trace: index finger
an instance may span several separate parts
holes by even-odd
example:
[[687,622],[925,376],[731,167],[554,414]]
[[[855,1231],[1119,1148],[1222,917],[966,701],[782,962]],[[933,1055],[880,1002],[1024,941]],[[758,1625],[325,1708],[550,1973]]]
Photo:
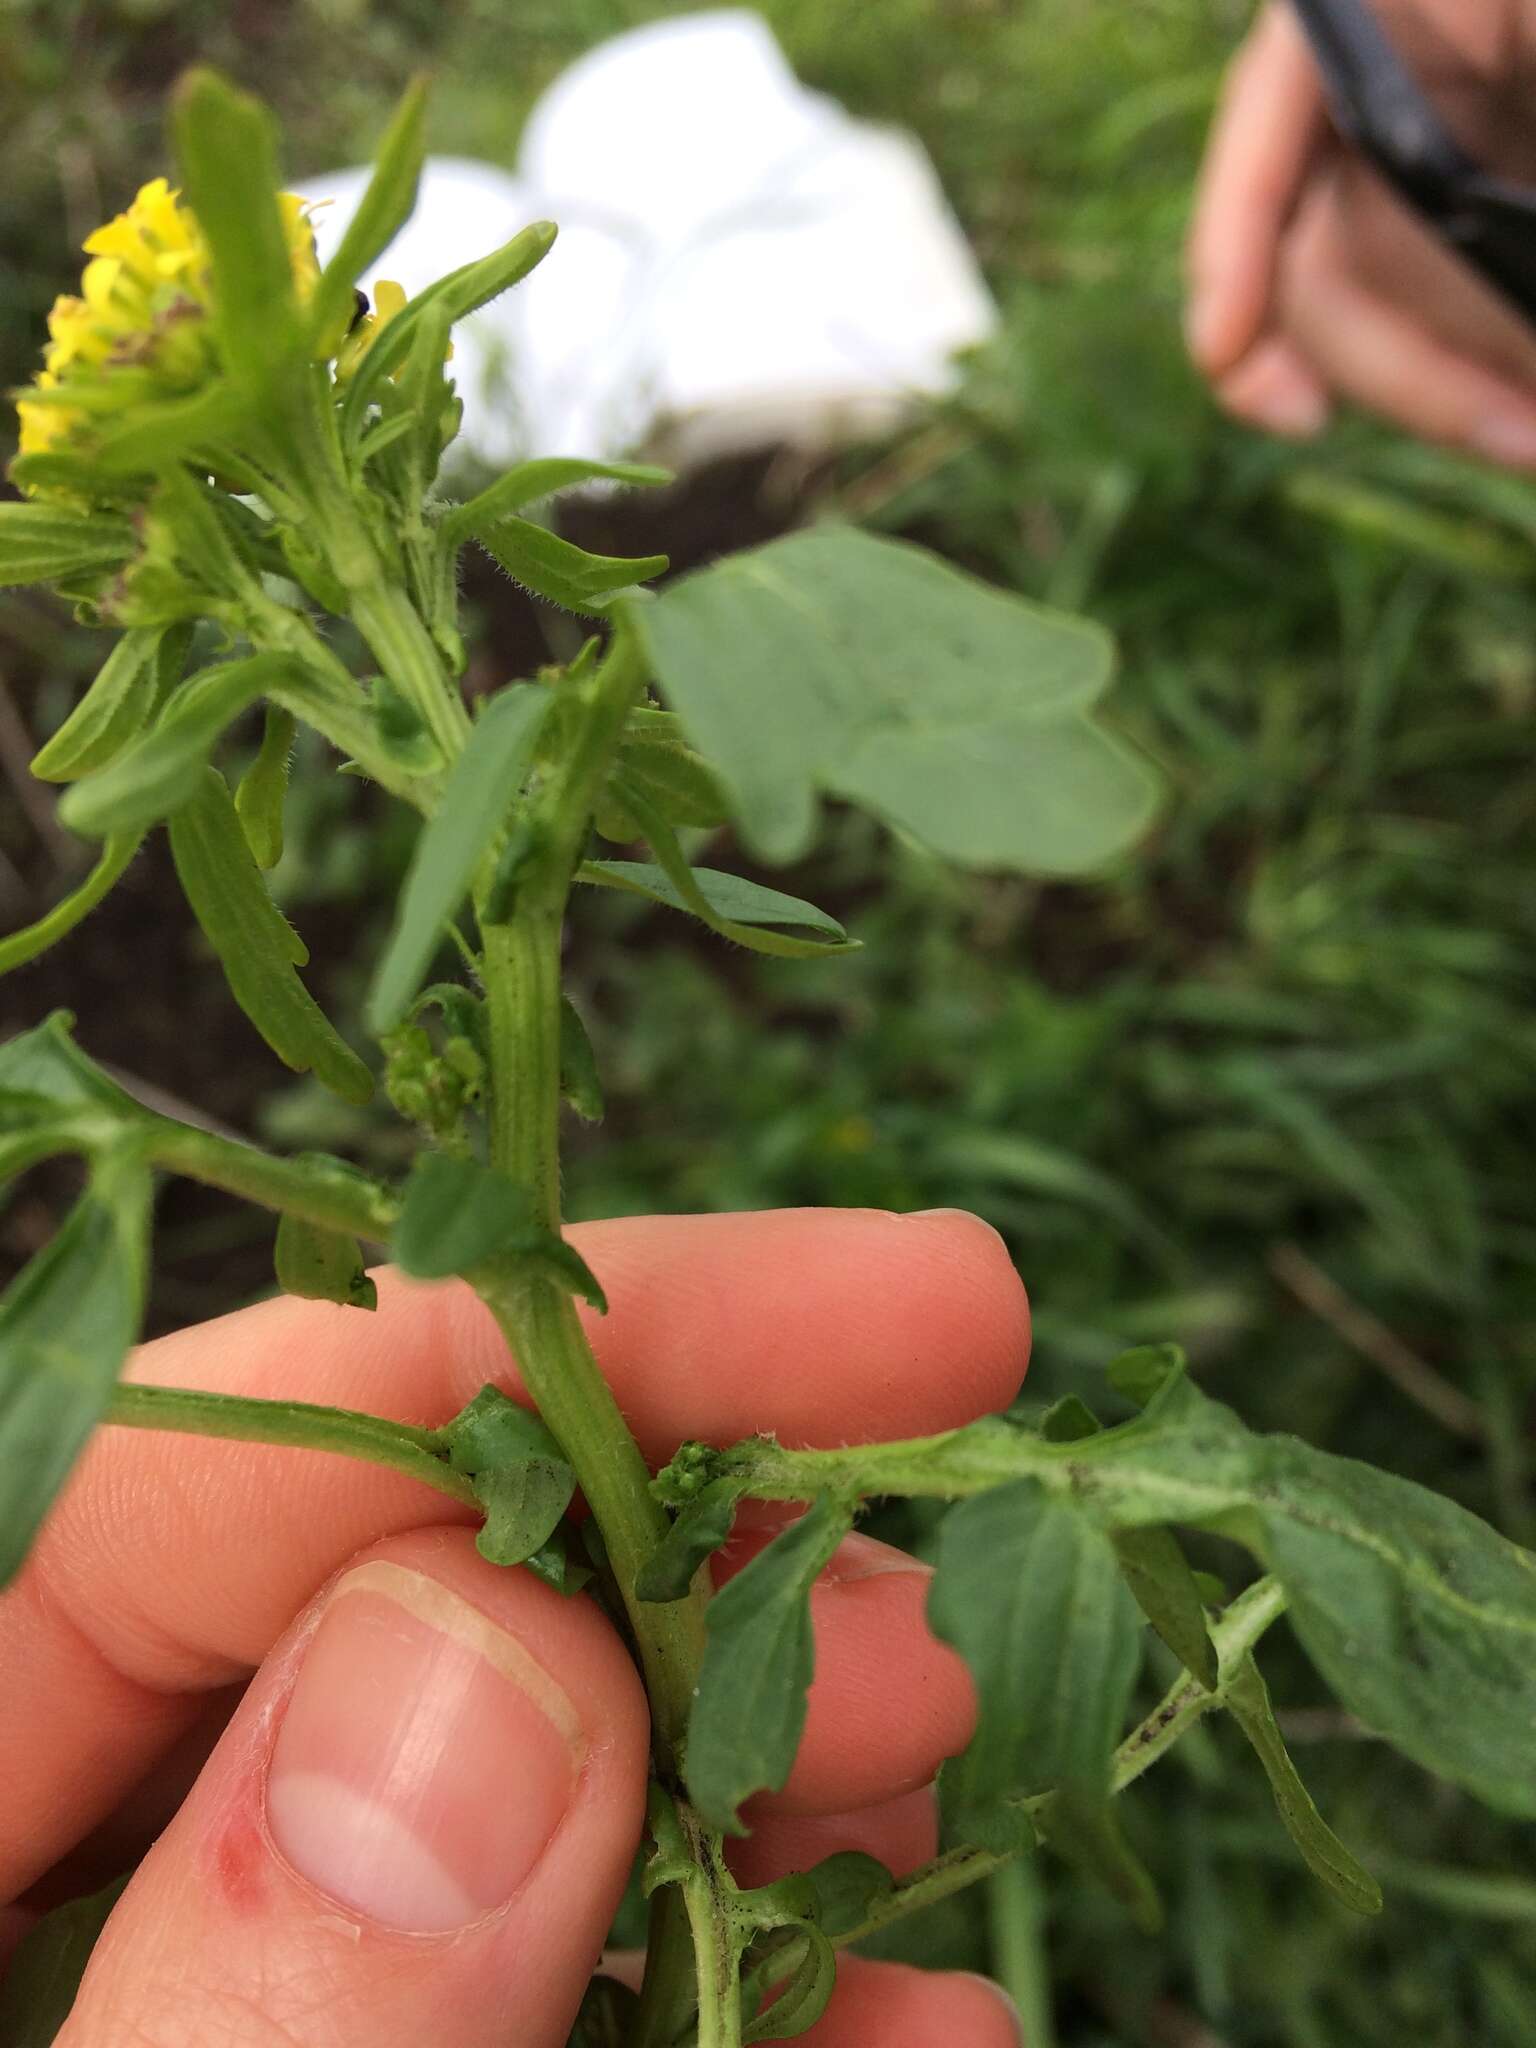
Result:
[[[388,1470],[315,1452],[107,1429],[95,1440],[0,1609],[0,1899],[20,1891],[147,1769],[195,1712],[197,1693],[248,1673],[334,1569],[360,1547],[397,1530],[470,1518],[450,1500]],[[903,1218],[881,1212],[800,1210],[740,1216],[623,1219],[570,1233],[608,1292],[610,1315],[587,1322],[600,1363],[647,1455],[659,1462],[687,1435],[725,1441],[766,1429],[789,1443],[829,1445],[945,1429],[1007,1404],[1028,1362],[1028,1306],[1000,1239],[979,1220],[953,1211]],[[282,1298],[144,1347],[130,1369],[135,1380],[352,1407],[433,1426],[449,1419],[488,1379],[520,1391],[500,1333],[466,1286],[417,1286],[381,1273],[377,1314]]]
[[1220,378],[1248,351],[1262,328],[1273,290],[1278,245],[1325,126],[1320,82],[1304,36],[1288,6],[1271,0],[1228,73],[1202,165],[1186,250],[1190,292],[1187,326],[1191,355],[1207,377]]

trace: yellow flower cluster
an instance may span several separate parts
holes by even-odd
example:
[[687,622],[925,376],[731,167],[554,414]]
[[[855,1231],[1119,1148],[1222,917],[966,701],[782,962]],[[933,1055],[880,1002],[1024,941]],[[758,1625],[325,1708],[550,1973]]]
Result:
[[[66,389],[72,377],[122,366],[149,368],[171,394],[196,388],[213,365],[207,319],[212,279],[207,249],[197,221],[163,177],[142,186],[128,210],[94,232],[83,245],[91,260],[84,269],[79,295],[60,295],[48,318],[50,341],[35,390]],[[86,417],[79,409],[54,401],[23,398],[18,403],[21,452],[38,452],[69,442]],[[296,289],[301,302],[312,292],[319,270],[305,201],[284,192],[279,199]]]

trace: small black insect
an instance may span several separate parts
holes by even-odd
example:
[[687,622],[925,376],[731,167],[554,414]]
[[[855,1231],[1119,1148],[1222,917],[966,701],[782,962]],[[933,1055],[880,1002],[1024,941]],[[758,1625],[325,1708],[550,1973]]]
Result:
[[369,315],[371,308],[368,296],[360,287],[354,286],[354,313],[348,329],[349,333],[354,332],[361,322]]

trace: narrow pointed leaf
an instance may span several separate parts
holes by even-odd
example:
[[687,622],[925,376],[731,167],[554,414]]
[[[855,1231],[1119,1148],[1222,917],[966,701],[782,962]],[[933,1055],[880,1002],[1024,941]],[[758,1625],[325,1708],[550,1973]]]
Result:
[[653,465],[634,463],[606,463],[574,458],[539,458],[521,463],[473,498],[450,509],[443,521],[442,534],[449,544],[458,545],[499,520],[565,490],[599,479],[635,486],[663,486],[673,481],[672,472]]
[[780,1789],[787,1780],[803,1729],[815,1655],[808,1597],[815,1580],[852,1524],[852,1509],[830,1496],[822,1496],[714,1596],[708,1607],[708,1641],[689,1729],[685,1772],[691,1799],[711,1826],[728,1833],[744,1833],[737,1814],[741,1803],[758,1791]]
[[485,526],[474,538],[508,574],[535,594],[559,606],[582,615],[600,615],[615,596],[666,571],[667,557],[620,558],[593,554],[533,523],[515,516],[507,516]]
[[396,109],[378,151],[370,181],[320,279],[308,310],[308,332],[315,351],[330,342],[333,351],[347,331],[354,305],[353,290],[395,238],[414,210],[425,149],[425,122],[428,88],[425,78],[413,80]]
[[288,243],[278,203],[279,182],[274,121],[265,107],[212,70],[202,66],[184,75],[173,102],[172,125],[184,194],[208,244],[213,272],[216,327],[224,363],[236,384],[250,391],[266,388],[300,350],[300,334]]
[[179,689],[154,729],[141,737],[106,766],[76,783],[59,802],[59,818],[71,829],[90,836],[144,830],[193,797],[203,779],[210,755],[228,726],[275,684],[292,678],[292,666],[283,655],[258,654],[205,670]]
[[452,771],[440,805],[417,842],[393,929],[376,974],[368,1006],[369,1027],[380,1034],[395,1026],[418,989],[443,936],[443,928],[468,891],[476,866],[510,815],[532,761],[539,731],[554,699],[542,686],[520,685],[498,694],[484,711]]
[[560,1051],[561,1093],[574,1112],[586,1122],[600,1121],[604,1113],[604,1095],[595,1053],[581,1015],[567,997],[562,997]]
[[343,408],[344,428],[352,445],[363,430],[375,392],[406,357],[414,342],[418,325],[428,308],[441,307],[450,326],[492,300],[524,278],[550,250],[557,232],[552,222],[536,222],[494,252],[447,275],[416,296],[379,334],[352,375]]
[[1316,1808],[1289,1755],[1273,1711],[1267,1686],[1251,1654],[1228,1686],[1224,1702],[1256,1752],[1270,1782],[1279,1815],[1299,1853],[1319,1882],[1352,1911],[1369,1915],[1381,1911],[1382,1897],[1379,1885],[1337,1838]]
[[284,807],[296,722],[293,713],[271,702],[266,707],[262,742],[255,760],[240,781],[235,793],[236,809],[257,866],[268,871],[281,861],[284,839]]
[[1218,1662],[1195,1577],[1176,1538],[1166,1528],[1116,1531],[1111,1540],[1125,1581],[1146,1619],[1193,1676],[1209,1691],[1217,1686],[1219,1675]]
[[[836,920],[808,903],[740,877],[710,869],[689,869],[692,885],[686,894],[663,868],[653,864],[607,860],[583,862],[576,880],[644,896],[657,903],[701,917],[710,928],[757,951],[792,957],[815,957],[859,949]],[[758,929],[770,925],[796,926],[827,934],[825,940],[797,939],[786,934]]]
[[30,772],[42,781],[67,782],[101,768],[149,724],[158,699],[158,655],[165,628],[134,628],[122,634],[86,692],[61,725],[34,757]]
[[102,901],[128,867],[142,842],[143,832],[129,830],[108,837],[95,867],[78,888],[32,925],[0,938],[0,975],[38,957],[74,929]]
[[177,873],[197,919],[219,959],[237,1003],[278,1057],[297,1072],[309,1071],[345,1100],[362,1103],[372,1095],[372,1079],[366,1066],[343,1041],[303,985],[295,969],[308,957],[300,940],[274,904],[254,860],[223,778],[212,768],[204,770],[196,794],[170,817],[169,833]]
[[50,1504],[106,1406],[128,1350],[137,1337],[143,1299],[152,1188],[147,1167],[130,1152],[98,1161],[89,1187],[48,1245],[30,1261],[0,1300],[0,1586],[15,1575]]
[[0,503],[0,587],[66,582],[83,573],[113,569],[128,560],[136,548],[135,532],[127,520],[100,514],[77,514],[25,503]]

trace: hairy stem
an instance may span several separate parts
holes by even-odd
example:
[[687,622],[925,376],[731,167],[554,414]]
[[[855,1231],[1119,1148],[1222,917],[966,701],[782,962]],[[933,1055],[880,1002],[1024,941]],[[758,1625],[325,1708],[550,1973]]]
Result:
[[[1286,1608],[1286,1595],[1275,1580],[1266,1576],[1253,1584],[1226,1608],[1211,1630],[1221,1677],[1212,1692],[1185,1673],[1159,1704],[1119,1745],[1112,1764],[1110,1791],[1120,1794],[1158,1760],[1192,1724],[1224,1703],[1254,1645]],[[856,1942],[910,1914],[936,1903],[1008,1866],[1021,1851],[994,1851],[970,1845],[950,1850],[905,1878],[872,1902],[864,1922],[835,1938],[840,1947]],[[1049,1793],[1021,1802],[1032,1818],[1043,1813],[1054,1795]]]
[[192,1126],[157,1117],[146,1123],[145,1149],[152,1163],[278,1212],[379,1243],[387,1242],[398,1219],[398,1203],[386,1188],[340,1162],[314,1158],[285,1159]]
[[238,1397],[170,1387],[124,1384],[115,1389],[104,1420],[116,1426],[184,1433],[325,1451],[390,1467],[468,1505],[477,1504],[471,1481],[452,1468],[440,1451],[440,1433],[364,1413],[304,1403]]

